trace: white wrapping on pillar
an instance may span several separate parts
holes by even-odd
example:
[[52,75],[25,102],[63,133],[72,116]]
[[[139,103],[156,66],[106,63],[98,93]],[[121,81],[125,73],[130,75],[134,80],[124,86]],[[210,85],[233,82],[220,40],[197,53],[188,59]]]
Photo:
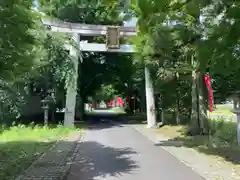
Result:
[[[73,73],[74,73],[70,82],[71,83],[67,85],[66,102],[65,106],[64,125],[66,127],[74,127],[75,113],[76,100],[77,92],[77,88],[78,70],[78,64],[79,50],[72,46],[70,46],[70,55],[74,57],[73,60],[74,69]],[[72,36],[77,46],[75,47],[79,47],[80,41],[80,35],[78,34],[73,34]]]
[[156,126],[156,114],[155,105],[154,94],[153,83],[150,74],[149,70],[145,65],[145,79],[146,95],[147,111],[147,127],[150,128],[155,128]]

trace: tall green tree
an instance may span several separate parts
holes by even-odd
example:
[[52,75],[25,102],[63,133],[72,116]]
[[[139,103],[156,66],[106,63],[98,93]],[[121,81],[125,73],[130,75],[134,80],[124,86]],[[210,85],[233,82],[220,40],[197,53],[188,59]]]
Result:
[[[191,92],[192,102],[192,108],[190,130],[193,134],[203,132],[207,132],[206,115],[206,102],[205,89],[203,81],[203,77],[204,73],[210,73],[215,81],[221,77],[230,77],[238,71],[238,57],[239,50],[238,45],[238,35],[236,32],[239,28],[238,18],[239,14],[237,11],[239,7],[236,1],[207,1],[203,0],[197,1],[193,0],[189,1],[175,1],[171,0],[159,1],[151,1],[147,0],[137,1],[133,1],[132,8],[139,19],[138,24],[139,33],[135,42],[137,44],[138,50],[144,61],[154,67],[152,70],[153,73],[157,71],[157,76],[160,80],[176,78],[178,74],[181,79],[191,74],[192,78],[192,88]],[[164,84],[161,88],[165,88]]]
[[38,14],[32,10],[33,5],[33,1],[29,1],[21,0],[13,1],[3,0],[0,4],[0,45],[1,43],[0,52],[1,55],[0,60],[0,78],[7,79],[13,79],[24,74],[29,72],[33,69],[40,59],[37,59],[35,55],[39,53],[40,44],[37,40],[36,24],[39,19]]
[[24,79],[30,76],[34,73],[35,69],[43,64],[41,56],[45,54],[44,53],[41,39],[42,33],[37,31],[39,27],[39,14],[32,10],[33,5],[33,1],[18,0],[14,1],[3,0],[0,3],[0,55],[1,53],[0,62],[0,110],[1,120],[6,119],[13,118],[19,115],[19,106],[23,103],[21,95],[18,92],[19,87],[19,83]]

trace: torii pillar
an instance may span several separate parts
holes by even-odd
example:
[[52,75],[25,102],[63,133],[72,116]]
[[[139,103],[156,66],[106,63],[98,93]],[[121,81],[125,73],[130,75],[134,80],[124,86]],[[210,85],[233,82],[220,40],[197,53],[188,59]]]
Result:
[[73,74],[68,81],[69,81],[67,85],[66,100],[65,108],[64,121],[64,126],[67,127],[72,128],[74,127],[75,115],[76,102],[77,90],[78,69],[79,59],[79,49],[78,51],[80,40],[80,35],[77,33],[73,33],[72,35],[72,39],[75,41],[76,45],[76,47],[72,46],[69,46],[69,51],[70,55],[72,58],[74,69]]
[[156,113],[155,104],[154,91],[153,82],[150,73],[149,69],[146,65],[145,68],[145,83],[146,99],[147,116],[147,127],[150,128],[155,128],[156,126]]

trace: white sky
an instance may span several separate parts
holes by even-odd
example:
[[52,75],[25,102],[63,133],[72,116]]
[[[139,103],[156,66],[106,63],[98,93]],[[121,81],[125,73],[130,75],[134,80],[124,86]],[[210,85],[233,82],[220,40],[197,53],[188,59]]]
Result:
[[130,21],[124,22],[124,26],[129,27],[136,27],[137,19],[138,18],[132,18]]

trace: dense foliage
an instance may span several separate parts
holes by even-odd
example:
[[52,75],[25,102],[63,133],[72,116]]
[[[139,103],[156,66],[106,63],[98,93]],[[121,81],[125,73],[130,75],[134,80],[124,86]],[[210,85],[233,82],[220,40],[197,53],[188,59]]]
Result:
[[[70,39],[67,35],[49,32],[41,23],[42,14],[44,12],[44,17],[55,18],[67,21],[79,23],[121,25],[127,16],[120,15],[119,4],[115,1],[98,1],[98,3],[94,1],[50,1],[39,0],[39,9],[41,14],[33,10],[33,3],[19,0],[14,2],[8,1],[1,2],[1,27],[0,41],[2,45],[0,51],[2,55],[0,63],[1,71],[0,78],[5,82],[1,84],[4,88],[1,102],[7,107],[1,109],[2,114],[9,114],[13,115],[12,112],[8,111],[8,107],[14,107],[14,112],[18,112],[12,117],[21,115],[21,109],[28,104],[29,97],[34,96],[44,99],[49,96],[53,97],[55,105],[54,108],[64,108],[67,82],[72,76],[73,67],[70,56],[66,50],[64,44]],[[90,97],[90,99],[94,98],[97,92],[108,90],[123,95],[129,93],[129,88],[127,88],[133,73],[132,56],[128,54],[117,54],[82,52],[83,61],[79,64],[78,92],[80,105]],[[86,39],[90,41],[104,42],[104,37],[81,37],[81,40]],[[20,105],[16,108],[17,102],[21,101]],[[10,119],[6,115],[1,119]],[[108,89],[110,83],[112,88]],[[105,92],[107,94],[112,92]]]
[[[239,6],[236,1],[187,0],[181,1],[166,0],[162,1],[156,0],[135,0],[128,6],[120,1],[112,0],[92,0],[88,1],[62,0],[51,1],[45,0],[39,0],[39,9],[41,13],[33,10],[33,2],[21,0],[11,1],[3,0],[0,4],[0,70],[1,120],[5,117],[13,117],[19,114],[17,109],[28,103],[26,96],[39,96],[43,99],[50,95],[54,97],[55,108],[63,108],[64,104],[66,91],[65,86],[72,75],[73,67],[71,63],[72,58],[65,49],[64,45],[70,38],[66,35],[49,32],[40,22],[43,12],[48,18],[56,18],[66,21],[80,23],[97,24],[120,25],[131,16],[138,17],[137,25],[138,31],[137,37],[133,39],[137,53],[133,55],[127,54],[82,52],[82,61],[79,65],[78,95],[81,108],[87,100],[101,97],[107,99],[116,95],[126,96],[131,94],[137,97],[144,106],[144,65],[149,66],[154,83],[155,92],[162,96],[157,101],[165,112],[174,112],[176,117],[183,115],[191,120],[190,125],[190,130],[197,133],[207,131],[207,127],[205,123],[207,98],[203,79],[203,75],[207,73],[211,75],[216,103],[220,103],[224,101],[235,91],[239,89],[239,37]],[[86,37],[82,36],[81,40],[95,41],[104,43],[104,37]],[[121,39],[122,43],[127,40]],[[146,109],[143,105],[141,109]]]
[[9,118],[13,120],[21,115],[21,110],[28,102],[27,97],[33,95],[39,95],[43,98],[47,96],[47,91],[54,88],[59,90],[62,84],[64,90],[64,81],[67,75],[71,73],[71,65],[69,60],[70,58],[64,47],[64,43],[67,38],[61,35],[52,34],[41,24],[41,14],[40,14],[32,9],[33,5],[31,1],[20,1],[5,1],[1,2],[0,13],[1,18],[0,23],[0,40],[1,46],[0,51],[1,55],[0,60],[0,90],[1,104],[0,108],[1,116],[1,120],[9,121]]
[[[203,0],[199,1],[192,0],[188,1],[178,1],[168,0],[162,1],[154,0],[152,1],[148,0],[136,1],[132,2],[132,9],[138,18],[138,35],[135,41],[137,48],[138,54],[151,69],[153,76],[155,76],[156,87],[158,91],[162,91],[164,108],[175,108],[177,100],[177,106],[181,105],[184,109],[191,109],[191,122],[190,130],[194,133],[207,130],[205,123],[206,115],[206,95],[203,80],[203,74],[208,73],[213,77],[213,87],[220,102],[223,101],[230,95],[231,91],[238,89],[238,85],[237,75],[239,71],[239,50],[238,45],[239,15],[238,11],[239,7],[235,1],[207,1]],[[192,87],[188,86],[192,83]],[[192,101],[189,101],[189,96]]]

